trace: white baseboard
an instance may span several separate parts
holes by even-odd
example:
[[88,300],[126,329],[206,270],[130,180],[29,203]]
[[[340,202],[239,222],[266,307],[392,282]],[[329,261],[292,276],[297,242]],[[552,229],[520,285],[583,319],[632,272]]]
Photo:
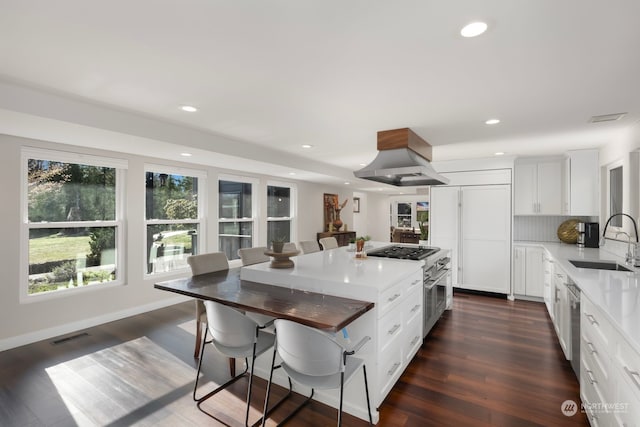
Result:
[[193,299],[188,297],[178,296],[173,298],[167,299],[144,305],[95,317],[40,330],[34,332],[0,340],[0,351],[4,351],[10,349],[55,337],[102,324],[151,311],[184,302]]

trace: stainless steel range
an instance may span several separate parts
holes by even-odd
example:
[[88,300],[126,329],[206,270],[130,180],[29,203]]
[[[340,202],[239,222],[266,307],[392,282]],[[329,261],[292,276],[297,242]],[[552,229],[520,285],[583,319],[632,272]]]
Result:
[[435,247],[417,246],[408,247],[408,246],[392,245],[376,249],[367,252],[367,256],[383,257],[399,259],[418,260],[422,260],[440,251],[440,248]]
[[423,277],[424,293],[424,304],[423,311],[424,315],[423,330],[423,336],[426,336],[442,314],[450,302],[452,292],[449,251],[436,247],[392,245],[373,250],[367,252],[367,256],[382,257],[397,259],[424,261],[424,273]]

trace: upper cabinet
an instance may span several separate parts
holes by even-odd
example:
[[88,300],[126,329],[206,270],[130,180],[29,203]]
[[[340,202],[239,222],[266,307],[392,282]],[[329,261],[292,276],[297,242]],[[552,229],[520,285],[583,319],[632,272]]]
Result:
[[599,163],[598,150],[576,150],[567,152],[565,160],[565,192],[567,193],[563,204],[563,215],[599,216]]
[[527,159],[517,160],[514,167],[514,215],[562,215],[563,169],[563,162],[561,158],[550,158],[548,159]]

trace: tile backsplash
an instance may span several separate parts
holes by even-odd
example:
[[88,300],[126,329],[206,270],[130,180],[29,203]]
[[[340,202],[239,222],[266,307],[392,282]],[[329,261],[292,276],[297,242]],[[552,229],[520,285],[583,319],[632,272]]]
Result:
[[568,219],[573,218],[581,220],[585,222],[598,222],[598,217],[562,216],[514,216],[513,241],[520,241],[558,242],[557,230],[561,223]]

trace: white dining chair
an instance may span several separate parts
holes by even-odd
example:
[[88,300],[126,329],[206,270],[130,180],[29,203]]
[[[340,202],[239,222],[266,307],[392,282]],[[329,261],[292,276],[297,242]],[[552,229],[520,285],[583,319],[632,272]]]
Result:
[[[263,414],[262,424],[264,427],[267,417],[267,411],[273,375],[273,370],[277,367],[281,367],[288,376],[289,380],[311,388],[311,393],[303,403],[281,421],[279,425],[283,424],[294,415],[312,399],[315,389],[340,389],[338,416],[337,423],[340,427],[342,420],[342,407],[344,387],[362,367],[363,372],[366,398],[370,425],[372,424],[372,419],[367,377],[364,360],[352,356],[358,351],[370,340],[370,336],[364,336],[353,348],[347,348],[339,343],[333,336],[325,332],[286,319],[276,319],[274,323],[277,337],[272,361]],[[276,367],[276,353],[281,359],[281,363]]]
[[[261,325],[241,312],[231,307],[212,301],[204,301],[207,319],[207,328],[205,332],[205,337],[199,360],[193,392],[193,399],[197,402],[197,406],[202,412],[219,421],[224,422],[202,408],[202,403],[241,378],[248,376],[248,382],[246,400],[245,426],[248,426],[249,411],[251,406],[251,399],[254,369],[256,359],[274,345],[275,335],[264,330],[268,325]],[[243,372],[234,376],[228,381],[209,392],[199,397],[197,395],[200,376],[205,350],[208,344],[212,344],[218,352],[231,358],[245,358],[245,368]],[[209,334],[212,338],[207,341]],[[291,394],[291,381],[289,390]],[[274,408],[282,402],[283,398]],[[248,362],[251,356],[251,363]]]
[[[193,276],[229,269],[229,264],[225,253],[221,252],[213,252],[202,254],[189,256],[187,260]],[[202,300],[195,300],[196,308],[196,341],[194,351],[194,357],[198,357],[200,353],[200,349],[202,340],[202,323],[206,321],[206,315],[204,305]]]
[[303,254],[307,254],[311,253],[318,252],[321,250],[319,243],[315,240],[311,240],[313,241],[300,241],[299,244],[301,250]]
[[338,248],[338,243],[336,238],[332,236],[328,237],[327,237],[319,239],[319,242],[323,250]]
[[266,262],[270,261],[270,257],[264,253],[268,251],[267,247],[253,247],[251,248],[242,248],[237,251],[238,255],[241,259],[243,266]]

